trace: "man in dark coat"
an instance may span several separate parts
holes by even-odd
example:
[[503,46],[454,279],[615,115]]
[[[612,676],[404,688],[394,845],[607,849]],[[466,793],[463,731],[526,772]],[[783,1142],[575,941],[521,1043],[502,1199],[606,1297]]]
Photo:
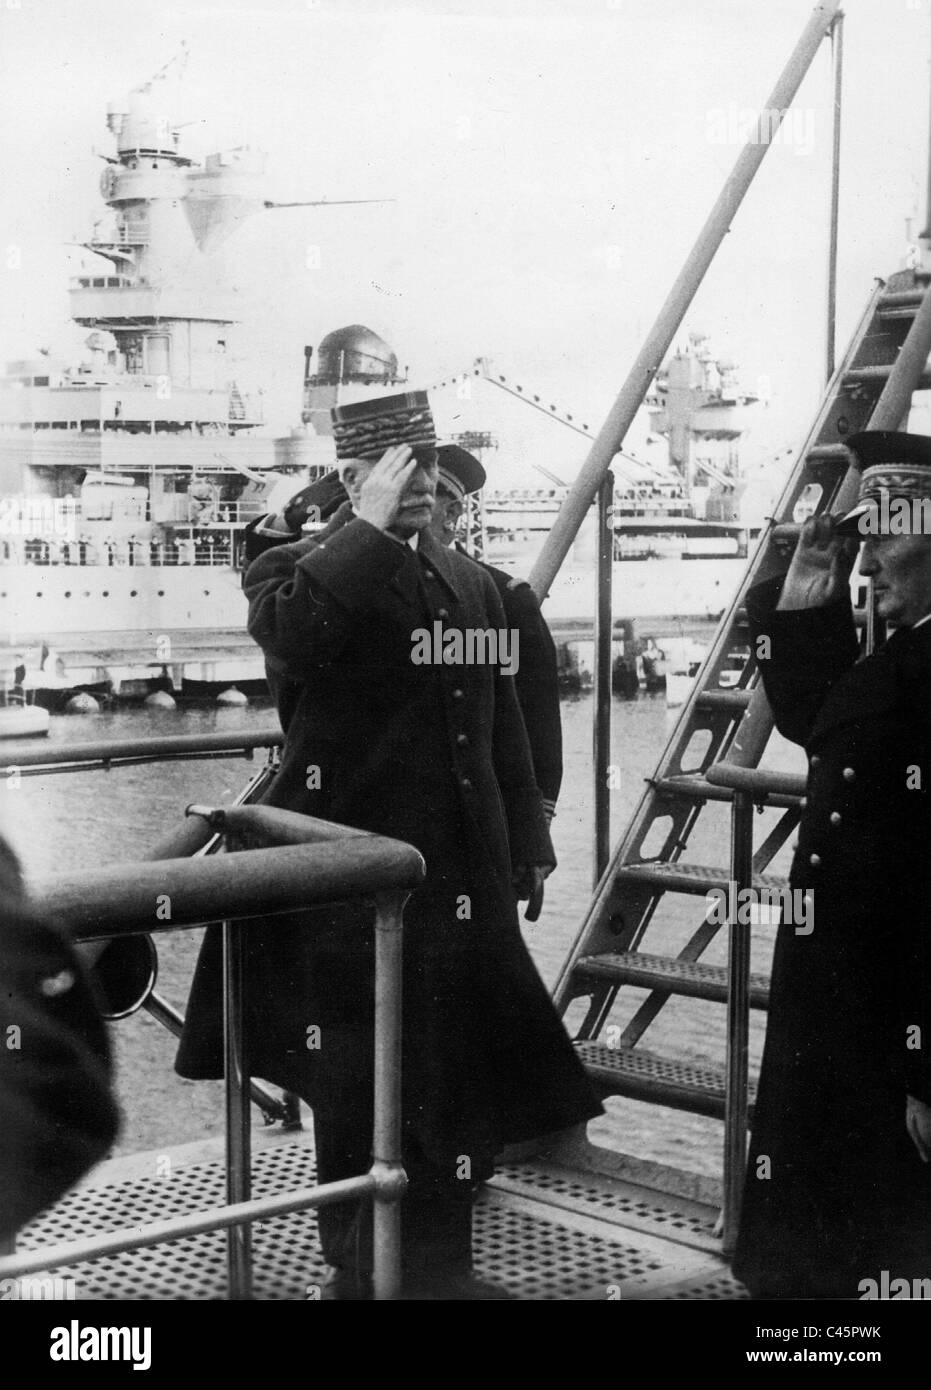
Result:
[[91,982],[73,946],[56,926],[39,916],[27,902],[17,861],[6,843],[0,838],[0,1149],[0,1247],[23,1225],[55,1201],[95,1163],[103,1157],[118,1132],[118,1114],[111,1090],[110,1050]]
[[[404,1161],[411,1182],[403,1210],[407,1296],[475,1297],[470,1281],[472,1193],[503,1144],[579,1124],[601,1111],[520,936],[515,903],[555,861],[512,681],[497,664],[419,664],[411,659],[421,631],[506,630],[504,614],[492,580],[469,559],[441,547],[429,533],[436,481],[435,450],[419,394],[340,408],[335,433],[350,501],[311,539],[272,548],[256,560],[246,576],[250,631],[263,648],[288,741],[267,803],[397,838],[417,846],[427,862],[427,882],[410,898],[405,917],[403,1097]],[[319,1176],[324,1182],[362,1172],[370,1165],[373,978],[371,910],[353,904],[284,926],[280,921],[250,929],[247,1012],[252,1071],[303,1096],[314,1110]],[[220,1074],[219,950],[215,934],[208,934],[193,987],[178,1069],[189,1077]],[[370,1267],[355,1209],[342,1204],[319,1211],[321,1242],[343,1296],[365,1296],[355,1277]],[[354,414],[363,404],[372,411],[359,438]],[[319,1028],[320,1047],[308,1048],[309,1028]]]
[[[501,600],[508,628],[518,633],[520,663],[513,682],[529,739],[536,784],[541,792],[548,821],[552,819],[562,782],[562,737],[558,681],[558,659],[555,645],[530,584],[484,561],[476,561],[491,576]],[[347,497],[336,470],[307,485],[291,498],[280,514],[261,517],[245,529],[246,566],[269,548],[299,539],[302,528],[311,516],[317,524],[330,520]],[[457,445],[441,445],[438,449],[438,477],[431,531],[444,547],[454,543],[466,495],[480,491],[486,483],[485,469],[476,457]]]
[[[541,792],[548,820],[552,820],[562,781],[562,738],[558,682],[558,662],[556,648],[533,590],[527,582],[483,561],[477,561],[490,576],[500,596],[508,627],[519,634],[520,665],[515,677],[515,690],[527,730],[536,782]],[[487,478],[481,462],[459,445],[444,445],[439,447],[437,497],[431,528],[444,545],[454,543],[458,523],[464,509],[465,496],[482,490]]]
[[810,772],[790,884],[813,895],[812,927],[782,922],[776,941],[767,1029],[734,1271],[757,1298],[859,1298],[883,1280],[931,1278],[931,607],[931,534],[867,534],[859,570],[874,581],[879,615],[898,627],[884,646],[860,661],[847,581],[858,543],[857,520],[881,491],[931,504],[931,439],[873,432],[849,440],[863,471],[860,506],[840,523],[827,515],[806,522],[788,575],[752,589],[747,606],[764,684],[779,732],[806,748]]

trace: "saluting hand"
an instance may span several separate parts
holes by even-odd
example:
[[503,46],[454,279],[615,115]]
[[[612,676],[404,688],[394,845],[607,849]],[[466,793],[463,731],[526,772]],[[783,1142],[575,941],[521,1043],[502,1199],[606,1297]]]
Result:
[[834,518],[827,514],[808,518],[802,527],[798,542],[777,607],[782,610],[825,606],[841,597],[846,589],[859,544],[858,538],[836,535]]
[[402,498],[417,465],[411,448],[405,444],[389,448],[371,470],[361,486],[357,515],[382,531],[389,531],[397,521]]

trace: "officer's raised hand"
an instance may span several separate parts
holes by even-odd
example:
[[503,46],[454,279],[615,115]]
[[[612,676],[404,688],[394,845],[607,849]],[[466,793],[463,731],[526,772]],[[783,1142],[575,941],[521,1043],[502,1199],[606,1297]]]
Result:
[[432,465],[416,455],[409,445],[390,447],[376,464],[359,463],[343,469],[344,483],[352,499],[357,516],[383,531],[388,531],[405,538],[429,524],[435,499],[436,469],[434,450]]
[[802,527],[795,553],[788,571],[778,606],[781,610],[820,607],[840,599],[846,590],[859,543],[857,538],[836,534],[834,517],[826,514],[808,518]]

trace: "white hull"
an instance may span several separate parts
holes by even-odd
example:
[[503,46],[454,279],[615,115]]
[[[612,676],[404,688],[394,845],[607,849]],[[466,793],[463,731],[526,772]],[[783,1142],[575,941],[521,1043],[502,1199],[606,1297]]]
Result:
[[219,567],[43,566],[4,566],[0,571],[0,602],[3,614],[3,639],[16,644],[53,635],[132,632],[157,634],[187,630],[227,630],[245,627],[246,610],[239,574],[230,568]]
[[[0,607],[3,613],[3,640],[12,645],[54,636],[133,632],[137,634],[245,629],[247,608],[238,572],[225,567],[31,566],[5,566],[0,569]],[[691,560],[671,558],[615,563],[613,604],[615,618],[714,619],[727,606],[747,563],[736,558]],[[549,622],[590,621],[595,607],[594,576],[591,567],[563,568],[552,585],[544,610]]]

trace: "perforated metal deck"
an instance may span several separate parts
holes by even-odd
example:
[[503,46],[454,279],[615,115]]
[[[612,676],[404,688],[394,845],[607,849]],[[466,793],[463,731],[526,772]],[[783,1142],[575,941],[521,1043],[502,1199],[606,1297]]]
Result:
[[[504,1166],[480,1196],[476,1209],[474,1245],[477,1271],[519,1301],[590,1301],[620,1299],[736,1299],[747,1297],[717,1253],[712,1231],[717,1211],[694,1201],[670,1196],[615,1177],[524,1160]],[[221,1205],[225,1196],[222,1147],[217,1141],[102,1164],[87,1181],[19,1235],[18,1248],[23,1250]],[[225,1234],[213,1233],[51,1271],[72,1281],[76,1298],[86,1300],[214,1301],[225,1298]],[[253,1225],[255,1299],[263,1301],[317,1298],[322,1271],[312,1211],[277,1218]],[[316,1179],[311,1136],[258,1132],[253,1157],[253,1196],[266,1196],[308,1185]]]

